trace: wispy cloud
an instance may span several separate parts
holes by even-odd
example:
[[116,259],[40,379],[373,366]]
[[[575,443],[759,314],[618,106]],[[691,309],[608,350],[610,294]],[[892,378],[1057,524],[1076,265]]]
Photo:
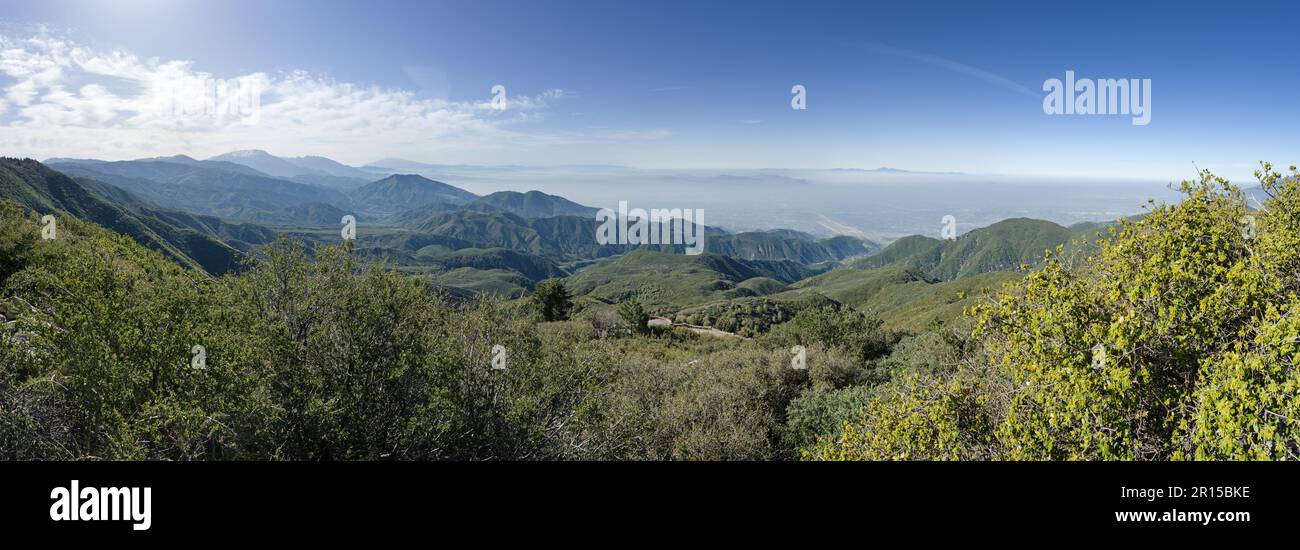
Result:
[[976,78],[990,84],[1021,94],[1037,98],[1042,97],[1029,88],[1012,80],[982,69],[939,56],[917,51],[880,44],[866,44],[857,46],[873,53],[895,56],[915,60],[957,73]]
[[[443,151],[506,151],[566,144],[581,140],[656,138],[661,134],[625,131],[606,135],[581,135],[568,132],[550,132],[529,123],[539,121],[553,104],[569,96],[558,88],[531,95],[508,93],[506,110],[497,109],[486,89],[481,101],[453,101],[425,97],[408,90],[335,81],[328,76],[301,71],[218,76],[198,69],[192,61],[140,57],[128,51],[95,49],[40,29],[27,36],[0,35],[0,152],[38,157],[73,155],[115,159],[183,152],[200,156],[251,147],[265,148],[284,154],[328,154],[354,163],[392,156],[419,158]],[[210,109],[177,109],[177,91],[212,92],[214,82],[234,88],[237,82],[261,91],[256,117],[228,116]]]

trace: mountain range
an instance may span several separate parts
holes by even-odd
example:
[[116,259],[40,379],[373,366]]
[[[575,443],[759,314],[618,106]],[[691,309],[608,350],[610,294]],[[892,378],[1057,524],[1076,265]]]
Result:
[[749,309],[788,311],[786,304],[828,303],[886,312],[894,325],[913,329],[960,308],[1000,283],[1020,276],[1020,266],[1037,264],[1047,249],[1088,240],[1102,227],[1097,223],[1065,227],[1050,222],[1023,218],[1006,220],[947,241],[914,234],[884,246],[852,235],[820,238],[803,232],[779,229],[733,233],[714,227],[706,228],[705,254],[688,257],[680,244],[631,247],[595,243],[596,209],[538,191],[500,191],[483,196],[420,175],[351,167],[320,157],[283,158],[250,149],[201,160],[179,156],[120,161],[59,158],[44,163],[6,158],[0,164],[0,195],[38,213],[62,213],[113,229],[188,266],[216,275],[238,271],[257,250],[283,233],[312,247],[338,242],[341,218],[351,213],[362,223],[354,253],[416,275],[457,293],[489,292],[519,297],[543,279],[563,278],[574,294],[608,304],[636,297],[662,313]]
[[375,180],[378,174],[342,164],[334,160],[318,156],[288,157],[278,157],[261,150],[240,150],[212,157],[210,161],[228,162],[248,167],[270,176],[289,179],[299,182],[325,186],[343,190],[353,189]]

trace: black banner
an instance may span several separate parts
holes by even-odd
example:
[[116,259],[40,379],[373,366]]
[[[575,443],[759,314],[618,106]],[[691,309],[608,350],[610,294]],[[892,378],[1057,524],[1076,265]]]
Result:
[[[955,535],[959,529],[1010,528],[1018,532],[1125,533],[1181,534],[1196,537],[1283,530],[1294,524],[1295,475],[1289,465],[1262,463],[449,463],[0,463],[5,495],[0,510],[7,531],[34,531],[62,537],[86,535],[134,540],[172,540],[209,532],[228,537],[271,531],[311,539],[372,533],[428,535],[431,527],[447,534],[477,526],[509,525],[511,533],[556,533],[599,526],[646,530],[654,537],[668,536],[687,525],[721,527],[739,517],[749,524],[824,529],[916,530],[929,537]],[[742,534],[755,536],[752,525]]]

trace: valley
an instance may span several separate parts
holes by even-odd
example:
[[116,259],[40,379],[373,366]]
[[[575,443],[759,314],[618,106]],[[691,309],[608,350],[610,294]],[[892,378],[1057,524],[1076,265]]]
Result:
[[796,311],[810,303],[829,303],[883,315],[889,327],[916,331],[931,323],[959,316],[962,309],[1040,261],[1044,250],[1084,242],[1097,224],[1083,223],[1068,228],[1043,220],[1014,219],[971,230],[952,242],[919,235],[900,238],[885,246],[857,235],[821,236],[779,228],[738,232],[707,226],[705,255],[686,256],[682,245],[601,245],[596,242],[597,209],[538,191],[497,191],[483,196],[416,174],[387,173],[376,167],[355,168],[320,157],[281,158],[262,151],[240,151],[202,160],[181,156],[110,162],[84,159],[52,159],[45,165],[19,160],[4,160],[5,173],[13,191],[5,195],[39,211],[64,211],[127,233],[138,242],[215,275],[240,271],[263,248],[281,236],[299,242],[309,250],[340,242],[339,221],[346,214],[359,219],[354,255],[422,279],[452,295],[464,297],[484,293],[519,299],[544,279],[562,279],[584,305],[599,309],[637,298],[655,314],[701,318],[702,312],[729,310],[726,326],[770,326],[771,320],[739,320],[737,312],[757,308]]

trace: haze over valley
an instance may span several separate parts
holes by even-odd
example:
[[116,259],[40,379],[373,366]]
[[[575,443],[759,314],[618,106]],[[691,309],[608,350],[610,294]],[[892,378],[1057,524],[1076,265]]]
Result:
[[[106,179],[140,174],[136,167],[151,163],[176,164],[293,182],[324,189],[300,188],[307,196],[281,198],[283,208],[314,202],[349,211],[355,202],[346,193],[393,174],[416,174],[481,196],[504,191],[539,191],[596,208],[616,208],[619,201],[646,208],[704,208],[708,224],[734,231],[793,229],[819,236],[852,235],[884,243],[912,234],[938,234],[942,217],[955,216],[959,233],[1014,217],[1044,219],[1064,225],[1111,220],[1141,212],[1148,199],[1177,200],[1169,182],[1083,179],[918,172],[887,168],[806,170],[782,169],[702,170],[642,169],[619,166],[589,166],[437,165],[389,158],[355,168],[321,157],[283,158],[255,149],[222,154],[200,162],[184,155],[111,163],[55,158],[45,162],[73,173]],[[166,205],[237,219],[274,223],[296,223],[304,219],[224,209],[209,202],[184,203],[162,199]],[[368,211],[373,222],[409,203]],[[356,205],[367,211],[364,199]]]

